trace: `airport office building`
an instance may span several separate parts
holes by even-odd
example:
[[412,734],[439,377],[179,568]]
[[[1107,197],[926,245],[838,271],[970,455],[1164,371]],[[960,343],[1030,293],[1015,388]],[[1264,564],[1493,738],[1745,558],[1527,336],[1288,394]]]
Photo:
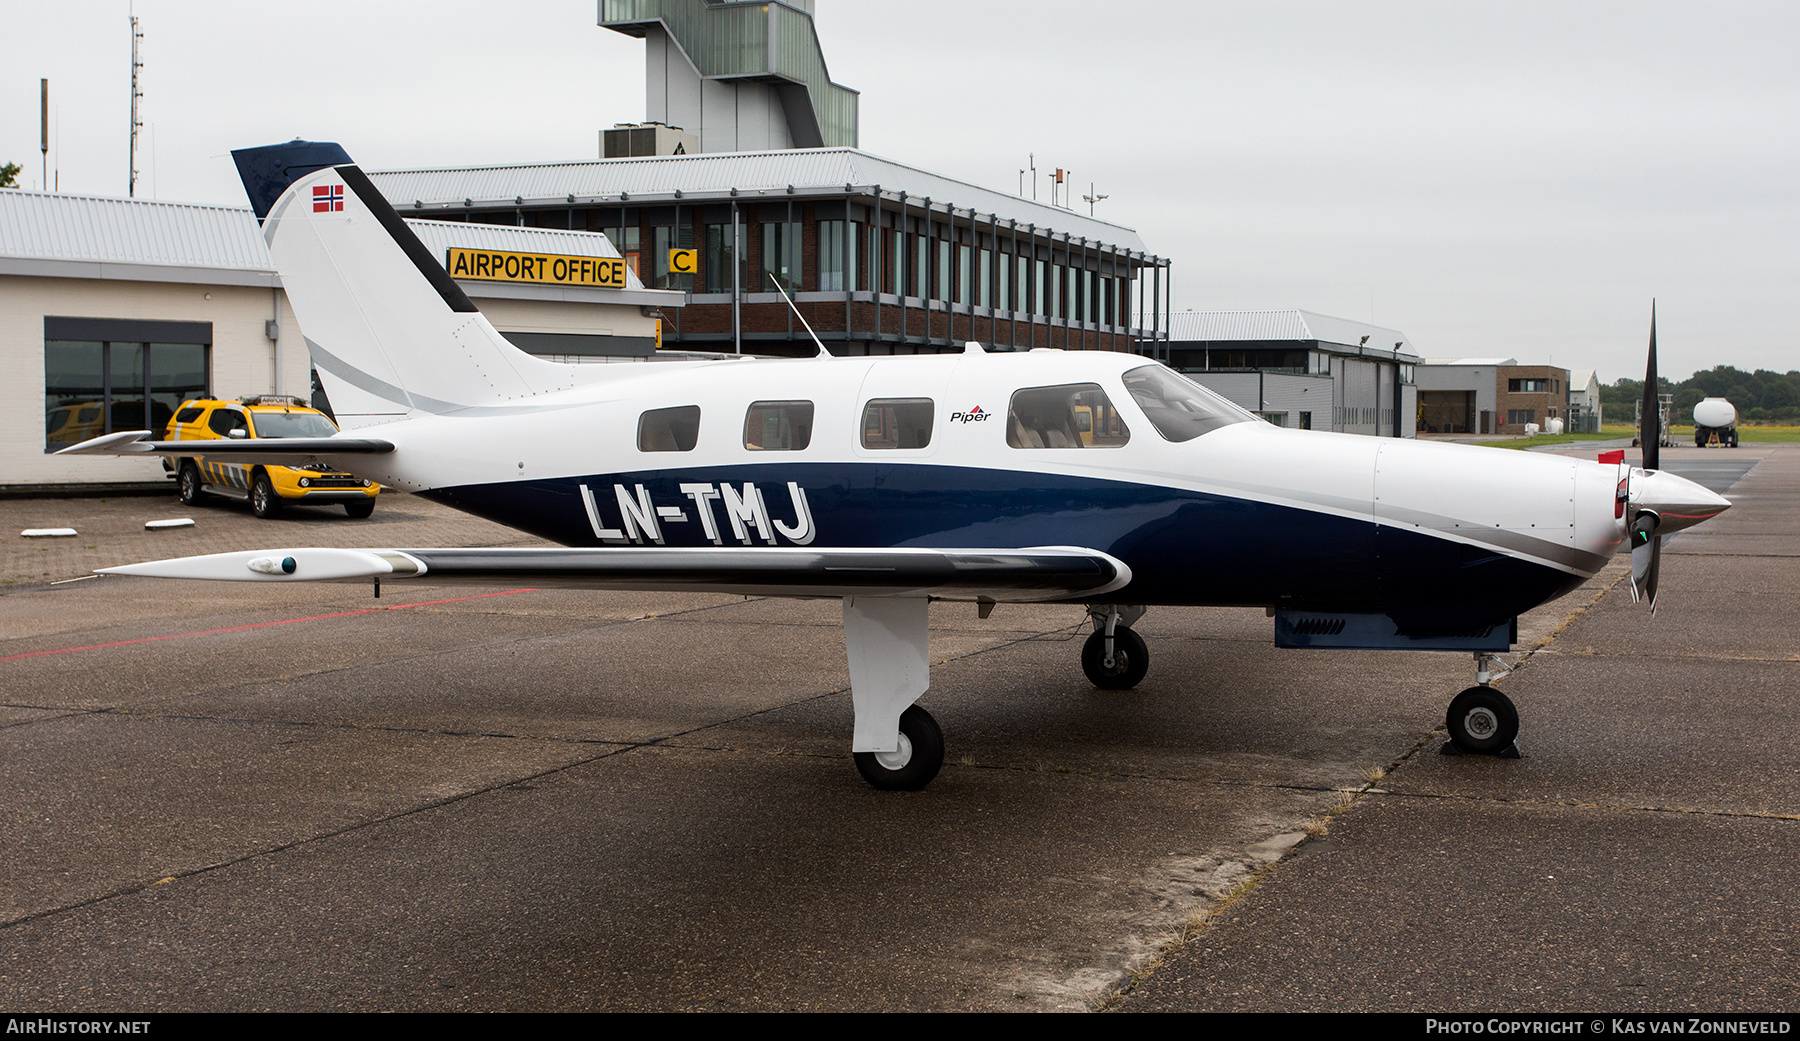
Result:
[[[155,458],[56,457],[49,453],[88,438],[122,430],[148,429],[160,434],[179,403],[190,397],[277,394],[311,397],[310,355],[250,209],[6,190],[0,192],[0,363],[13,375],[4,385],[0,416],[0,491],[30,492],[74,485],[99,488],[167,481]],[[620,276],[614,286],[459,278],[459,282],[494,325],[523,350],[562,361],[641,360],[656,349],[658,314],[679,309],[681,293],[647,290],[629,272],[603,235],[408,221],[430,251],[439,258],[515,253],[607,259]]]
[[[649,285],[691,292],[689,305],[665,327],[665,342],[696,349],[808,355],[817,349],[779,294],[786,290],[827,348],[834,354],[905,354],[959,349],[968,340],[1009,346],[1132,350],[1166,331],[1167,261],[1148,253],[1136,232],[1070,209],[983,188],[859,151],[859,93],[831,79],[815,29],[813,0],[750,3],[712,0],[599,0],[599,26],[645,42],[646,123],[604,132],[600,162],[373,174],[372,179],[399,211],[452,219],[607,231]],[[695,249],[691,272],[669,264],[670,250]]]

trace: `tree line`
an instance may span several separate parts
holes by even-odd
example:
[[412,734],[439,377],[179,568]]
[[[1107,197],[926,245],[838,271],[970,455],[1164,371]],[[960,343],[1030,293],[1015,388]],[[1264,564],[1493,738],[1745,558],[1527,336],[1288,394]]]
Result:
[[[1779,373],[1763,368],[1748,373],[1731,366],[1722,365],[1677,382],[1665,377],[1659,377],[1660,393],[1673,394],[1672,423],[1691,424],[1693,406],[1705,397],[1724,397],[1734,405],[1741,420],[1781,424],[1800,423],[1800,370]],[[1611,384],[1603,384],[1601,390],[1603,413],[1609,423],[1629,423],[1636,414],[1635,403],[1643,398],[1643,380],[1620,379]]]

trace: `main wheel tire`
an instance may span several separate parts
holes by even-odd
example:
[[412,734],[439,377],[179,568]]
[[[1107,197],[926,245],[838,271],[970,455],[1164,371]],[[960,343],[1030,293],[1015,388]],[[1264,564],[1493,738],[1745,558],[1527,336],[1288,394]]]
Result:
[[900,748],[894,753],[856,752],[853,756],[857,769],[868,783],[877,789],[915,791],[925,788],[941,769],[944,756],[944,742],[941,730],[935,720],[926,710],[914,705],[904,711],[899,719]]
[[190,461],[183,463],[178,475],[179,500],[185,505],[191,506],[199,504],[204,494],[201,475],[196,464]]
[[352,501],[344,503],[344,508],[348,516],[353,519],[365,519],[371,516],[376,504],[373,499],[364,500]]
[[250,495],[250,502],[253,513],[258,518],[267,519],[275,517],[281,512],[282,502],[266,473],[259,471],[255,475]]
[[1148,650],[1145,641],[1133,630],[1124,626],[1116,626],[1114,633],[1114,660],[1111,669],[1105,665],[1105,631],[1095,631],[1084,644],[1081,656],[1082,667],[1088,679],[1098,688],[1108,690],[1130,690],[1142,681],[1148,670]]
[[1462,751],[1474,754],[1497,754],[1511,747],[1518,733],[1519,719],[1515,706],[1504,694],[1490,687],[1477,686],[1464,690],[1450,704],[1446,717],[1450,740]]

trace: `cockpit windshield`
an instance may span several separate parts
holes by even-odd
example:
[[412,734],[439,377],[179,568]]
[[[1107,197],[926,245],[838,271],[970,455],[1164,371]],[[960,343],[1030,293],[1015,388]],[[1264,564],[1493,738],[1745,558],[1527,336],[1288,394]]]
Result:
[[1171,442],[1185,442],[1222,426],[1243,422],[1257,422],[1257,417],[1214,392],[1198,385],[1160,364],[1151,364],[1127,371],[1122,378],[1127,390],[1162,437]]

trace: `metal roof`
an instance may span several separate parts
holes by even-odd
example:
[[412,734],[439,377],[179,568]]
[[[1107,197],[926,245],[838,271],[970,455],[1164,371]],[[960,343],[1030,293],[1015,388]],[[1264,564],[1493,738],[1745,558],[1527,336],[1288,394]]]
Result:
[[1480,366],[1489,367],[1518,365],[1517,358],[1505,357],[1507,358],[1430,358],[1424,359],[1423,364],[1431,366]]
[[[0,274],[213,284],[281,285],[256,219],[249,208],[8,190],[0,191]],[[616,258],[621,254],[602,233],[410,219],[406,222],[441,262],[448,247]],[[655,298],[626,298],[626,303],[665,303],[681,294],[654,290]],[[540,295],[536,287],[520,283],[510,295]],[[628,272],[628,293],[645,290],[636,275]],[[617,293],[621,290],[585,290],[590,293]]]
[[731,198],[780,199],[794,193],[841,195],[878,186],[889,195],[903,190],[911,201],[928,197],[939,209],[946,204],[988,215],[1136,251],[1145,249],[1138,232],[1065,209],[991,190],[849,148],[820,148],[589,160],[579,162],[368,172],[372,181],[401,213],[430,209],[503,206],[519,204],[586,205],[669,200],[714,201]]
[[41,192],[0,190],[0,257],[42,260],[238,270],[273,273],[273,267],[254,219],[247,208],[241,208]]
[[1298,309],[1254,311],[1178,311],[1170,314],[1170,342],[1310,341],[1356,349],[1367,339],[1367,349],[1417,358],[1417,353],[1406,334],[1398,330]]
[[[405,222],[441,264],[450,247],[485,250],[612,258],[618,258],[622,255],[603,234],[584,231],[534,228],[464,222],[406,219]],[[635,273],[627,269],[628,289],[639,290],[645,288]]]

